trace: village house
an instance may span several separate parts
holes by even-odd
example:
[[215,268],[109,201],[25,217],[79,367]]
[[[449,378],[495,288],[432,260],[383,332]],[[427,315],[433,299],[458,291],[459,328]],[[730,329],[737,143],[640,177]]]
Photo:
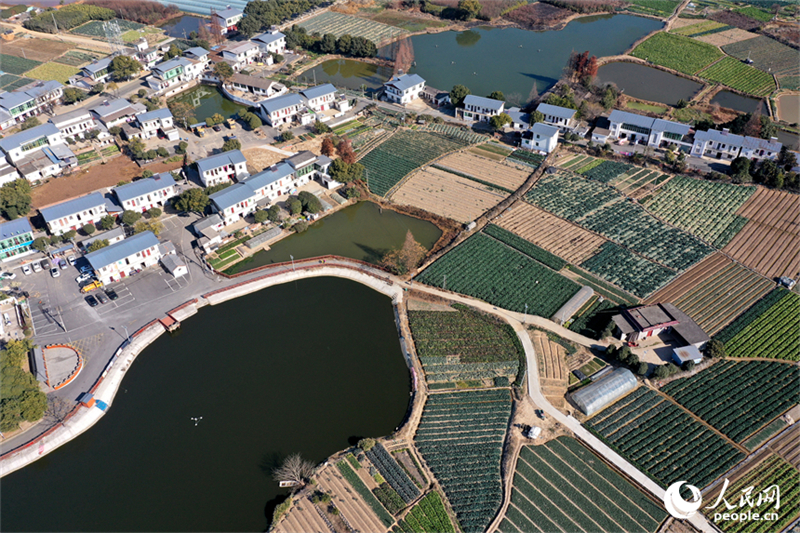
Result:
[[271,98],[285,94],[288,90],[283,84],[264,78],[235,73],[232,77],[223,83],[223,88],[229,91],[239,91],[266,99]]
[[417,74],[403,74],[401,75],[392,77],[390,80],[384,83],[384,93],[388,101],[405,105],[420,97],[425,87],[425,80]]
[[209,52],[205,48],[199,47],[193,47],[184,51],[183,54],[187,59],[193,60],[203,64],[205,68],[208,64],[209,60]]
[[661,119],[657,119],[619,110],[613,110],[608,117],[610,123],[609,130],[609,137],[619,140],[626,140],[634,144],[643,144],[656,148],[667,146],[673,143],[680,147],[691,148],[692,144],[688,136],[690,129],[688,125]]
[[285,35],[278,30],[277,27],[273,27],[268,31],[253,38],[252,41],[256,43],[259,47],[262,55],[277,54],[284,54],[286,47]]
[[178,85],[184,83],[200,78],[206,66],[202,61],[191,60],[186,57],[177,57],[164,62],[160,63],[152,68],[152,75],[146,78],[148,86],[157,93],[161,93]]
[[249,183],[241,182],[226,188],[209,196],[211,203],[212,211],[219,214],[223,218],[225,225],[229,225],[255,211],[257,207],[257,200],[255,194]]
[[16,165],[17,162],[34,152],[44,149],[45,147],[66,144],[59,129],[50,122],[28,129],[2,139],[0,139],[0,151],[9,158],[11,163]]
[[145,231],[90,253],[85,256],[96,275],[98,280],[105,284],[121,280],[139,271],[157,264],[161,258],[158,238],[150,231]]
[[671,303],[655,304],[622,310],[621,314],[613,315],[612,320],[615,326],[615,336],[624,342],[638,342],[663,333],[669,333],[676,337],[682,344],[695,347],[701,351],[710,338],[700,327],[697,323]]
[[82,73],[84,77],[89,79],[93,83],[102,83],[106,82],[111,74],[110,65],[114,56],[108,56],[108,57],[95,61],[87,65],[82,68]]
[[295,93],[290,93],[265,100],[260,103],[260,115],[269,126],[276,127],[282,124],[291,124],[303,107],[303,100],[301,96]]
[[77,158],[70,148],[65,144],[57,144],[52,146],[46,146],[39,150],[31,152],[15,162],[16,167],[20,175],[25,179],[31,182],[35,182],[49,177],[62,174],[67,170],[78,166]]
[[155,207],[163,208],[169,199],[177,195],[176,184],[170,172],[164,172],[148,178],[138,180],[112,189],[114,193],[124,210],[143,212]]
[[305,105],[312,110],[316,112],[332,109],[334,105],[336,93],[336,88],[330,83],[309,88],[299,92],[305,100]]
[[458,109],[463,119],[475,121],[487,121],[492,117],[503,113],[505,102],[489,98],[472,95],[467,95],[464,100],[464,109]]
[[49,81],[37,81],[10,92],[0,90],[0,131],[12,127],[30,117],[38,115],[46,111],[51,112],[54,106],[58,104],[63,97],[64,86],[58,81],[53,80]]
[[6,261],[13,258],[16,259],[22,256],[32,253],[31,245],[33,242],[33,231],[27,217],[21,217],[10,221],[0,224],[0,261]]
[[125,239],[125,228],[121,226],[108,231],[98,233],[80,242],[78,246],[87,252],[89,248],[94,242],[101,241],[108,241],[108,244],[113,244]]
[[105,198],[99,193],[95,192],[88,195],[73,199],[44,208],[40,208],[39,211],[52,235],[59,235],[71,230],[77,230],[88,224],[97,224],[103,216],[107,215]]
[[73,111],[52,117],[49,122],[55,125],[59,130],[64,138],[70,137],[75,138],[83,138],[86,132],[97,129],[97,124],[94,117],[91,112],[85,109],[79,109]]
[[20,174],[15,167],[10,164],[4,159],[0,157],[0,186],[5,184],[16,180],[21,178]]
[[530,129],[522,134],[521,146],[526,149],[543,153],[548,154],[556,148],[558,141],[559,130],[557,127],[543,123],[535,123]]
[[172,114],[168,108],[162,108],[153,111],[141,114],[136,116],[136,120],[142,133],[141,138],[148,139],[157,135],[160,129],[168,140],[179,140],[179,133],[173,123],[173,118]]
[[221,56],[223,60],[229,63],[235,71],[239,71],[249,65],[254,63],[258,60],[260,53],[259,45],[251,41],[245,41],[243,42],[235,42],[228,45],[222,49]]
[[106,127],[107,129],[124,123],[133,121],[137,115],[145,113],[147,109],[144,105],[137,103],[132,103],[124,99],[106,100],[101,104],[89,109],[100,123]]
[[145,68],[149,69],[156,64],[159,58],[158,52],[158,48],[154,46],[151,47],[146,39],[142,38],[133,45],[135,52],[131,55],[135,59]]
[[695,131],[694,140],[691,150],[691,155],[699,157],[705,157],[720,160],[726,160],[730,161],[740,156],[753,160],[776,160],[783,145],[774,137],[768,140],[739,135],[731,133],[729,129],[725,128],[721,131],[712,129],[705,131]]
[[577,126],[577,122],[574,118],[576,111],[573,109],[542,103],[537,106],[536,111],[540,112],[544,117],[544,123],[557,127],[563,133],[573,130]]
[[505,111],[509,116],[512,120],[511,127],[514,130],[527,130],[530,125],[530,120],[531,118],[529,113],[525,113],[518,107],[512,107]]
[[245,16],[242,10],[227,6],[227,8],[213,13],[212,16],[219,25],[221,34],[224,35],[230,32],[233,32],[237,30],[236,26],[240,20]]
[[234,180],[248,175],[246,167],[246,159],[240,150],[233,150],[218,154],[196,161],[198,171],[200,179],[205,187],[209,187]]

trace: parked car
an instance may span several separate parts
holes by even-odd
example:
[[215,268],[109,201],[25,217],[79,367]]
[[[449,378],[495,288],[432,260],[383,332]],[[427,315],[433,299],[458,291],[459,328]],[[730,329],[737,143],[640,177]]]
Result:
[[89,304],[90,307],[94,307],[98,306],[99,302],[98,301],[93,295],[88,295],[90,296],[85,297],[85,301]]
[[215,132],[220,132],[222,129],[220,125],[215,125],[214,124],[213,129]]
[[7,279],[12,280],[16,278],[16,274],[11,272],[0,272],[0,279]]
[[74,266],[75,266],[76,262],[76,259],[74,255],[69,255],[67,258],[69,265]]
[[91,274],[93,271],[91,267],[87,265],[83,265],[85,266],[80,267],[80,272],[83,274],[87,273]]
[[539,409],[536,409],[535,412],[536,416],[543,420],[546,418],[544,413],[543,410]]
[[25,276],[29,275],[33,272],[32,271],[29,265],[25,264],[26,265],[22,265],[22,271]]
[[53,267],[50,269],[50,273],[53,278],[56,278],[60,276],[60,272],[58,268],[57,267]]
[[36,261],[31,264],[33,269],[33,271],[37,273],[42,271],[42,269],[41,264],[37,261]]
[[76,279],[76,282],[80,284],[81,283],[83,283],[92,279],[92,274],[88,272],[80,274]]
[[97,294],[96,292],[96,297],[102,305],[108,302],[108,300],[104,294],[102,293],[104,292],[98,292]]
[[83,286],[79,289],[83,293],[87,293],[97,289],[102,288],[103,284],[100,280],[96,280]]
[[51,267],[49,260],[45,259],[44,258],[41,262],[41,268],[44,270],[49,270]]
[[66,270],[68,267],[69,266],[66,260],[60,260],[58,264],[59,268],[63,270]]
[[112,288],[108,288],[104,290],[106,294],[111,301],[117,300],[118,299],[118,295],[114,289]]

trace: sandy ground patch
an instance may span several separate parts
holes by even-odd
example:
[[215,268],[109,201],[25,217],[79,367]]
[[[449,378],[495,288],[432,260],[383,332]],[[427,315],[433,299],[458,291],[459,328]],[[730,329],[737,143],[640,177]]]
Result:
[[758,35],[738,28],[734,28],[729,30],[697,37],[693,37],[700,41],[717,46],[723,46],[757,37]]
[[247,161],[247,169],[250,174],[254,174],[260,172],[278,162],[284,160],[286,156],[276,152],[259,148],[251,148],[242,151]]
[[74,44],[45,39],[29,38],[31,39],[17,39],[9,43],[3,43],[3,53],[36,61],[46,62],[51,61],[69,50],[75,48]]

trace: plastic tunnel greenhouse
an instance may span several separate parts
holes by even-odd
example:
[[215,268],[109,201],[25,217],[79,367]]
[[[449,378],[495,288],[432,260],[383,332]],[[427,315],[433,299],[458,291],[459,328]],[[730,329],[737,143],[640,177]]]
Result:
[[637,380],[630,370],[623,368],[619,368],[602,378],[598,381],[580,389],[572,394],[571,398],[576,405],[589,417],[622,396],[635,389],[637,385]]

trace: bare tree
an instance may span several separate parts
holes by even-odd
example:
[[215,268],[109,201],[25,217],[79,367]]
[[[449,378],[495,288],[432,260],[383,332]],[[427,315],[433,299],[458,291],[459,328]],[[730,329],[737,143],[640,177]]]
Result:
[[63,421],[73,408],[72,404],[60,397],[51,396],[48,400],[45,415],[45,420],[50,423],[53,424]]
[[537,84],[535,81],[528,96],[528,103],[532,103],[533,102],[538,98],[539,94],[537,88]]
[[303,459],[299,453],[295,453],[286,457],[280,466],[273,471],[273,478],[277,481],[292,481],[299,484],[303,483],[309,478],[312,473],[314,465],[310,462]]
[[394,74],[398,75],[401,71],[406,74],[413,64],[414,60],[414,53],[413,46],[410,39],[406,38],[398,42],[395,48],[394,67]]

